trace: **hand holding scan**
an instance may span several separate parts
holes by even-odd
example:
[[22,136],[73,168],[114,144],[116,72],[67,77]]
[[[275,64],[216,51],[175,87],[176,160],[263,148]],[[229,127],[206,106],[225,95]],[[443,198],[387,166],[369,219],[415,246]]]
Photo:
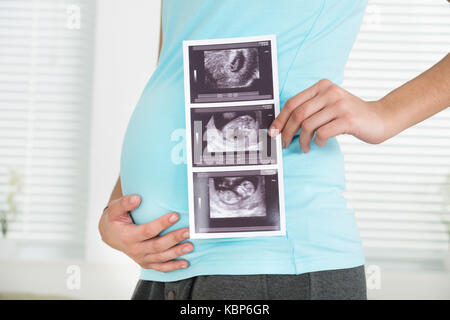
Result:
[[180,256],[192,251],[194,246],[190,243],[179,243],[189,238],[189,228],[184,228],[172,231],[162,236],[158,236],[161,232],[177,222],[180,217],[175,213],[170,213],[160,217],[146,224],[140,225],[135,225],[132,220],[129,211],[138,207],[140,203],[140,197],[136,195],[127,195],[111,202],[107,209],[104,212],[99,223],[99,230],[103,241],[113,248],[125,253],[143,268],[166,272],[188,267],[189,263],[185,260],[173,260]]
[[309,88],[299,93],[287,101],[277,118],[273,121],[268,134],[274,136],[280,131],[282,135],[283,147],[288,147],[295,134],[301,129],[299,140],[302,151],[306,153],[310,151],[310,143],[316,133],[314,141],[317,145],[322,147],[326,145],[327,140],[340,134],[350,134],[367,143],[380,143],[388,138],[385,133],[385,125],[378,102],[367,102],[355,96],[324,78]]

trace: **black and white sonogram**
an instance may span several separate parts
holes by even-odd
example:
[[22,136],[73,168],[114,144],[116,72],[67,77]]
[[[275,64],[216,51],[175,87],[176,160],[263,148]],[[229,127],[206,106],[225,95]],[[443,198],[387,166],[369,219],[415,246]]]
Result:
[[262,35],[261,36],[221,39],[183,40],[183,63],[186,116],[186,148],[188,179],[190,235],[192,239],[198,239],[286,235],[285,223],[284,194],[281,153],[281,136],[269,137],[268,130],[279,112],[279,103],[276,35]]
[[258,52],[257,48],[239,48],[241,49],[236,49],[204,51],[205,87],[212,89],[248,88],[260,77]]
[[259,217],[267,215],[266,213],[264,179],[262,176],[246,176],[242,177],[221,177],[209,178],[209,182],[210,218],[223,218],[246,217]]
[[261,115],[254,112],[224,112],[220,114],[216,114],[211,117],[206,125],[206,139],[207,141],[206,152],[223,152],[246,151],[257,151],[261,149],[262,141],[259,141],[258,136],[260,127],[259,124]]
[[279,231],[281,226],[280,195],[278,171],[274,169],[258,170],[197,172],[193,172],[193,207],[195,219],[195,231],[199,233],[244,232]]
[[269,104],[265,105],[241,106],[208,108],[191,108],[192,148],[193,166],[230,165],[273,164],[276,162],[276,143],[275,139],[268,136],[267,132],[268,128],[275,118],[274,104]]
[[191,103],[246,101],[273,99],[273,77],[271,40],[240,43],[231,43],[204,45],[197,45],[189,46],[189,65],[190,97]]

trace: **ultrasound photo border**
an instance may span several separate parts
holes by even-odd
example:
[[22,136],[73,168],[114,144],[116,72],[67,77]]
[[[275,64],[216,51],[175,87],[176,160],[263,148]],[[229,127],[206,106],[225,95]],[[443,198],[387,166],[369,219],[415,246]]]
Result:
[[[192,225],[190,231],[198,239],[225,238],[245,237],[266,236],[281,236],[285,235],[285,216],[280,212],[285,209],[282,205],[280,187],[280,179],[282,179],[278,170],[274,168],[270,170],[266,168],[262,170],[245,170],[223,171],[194,172],[192,175],[205,173],[206,177],[229,176],[256,176],[270,176],[275,175],[277,179],[277,184],[278,194],[271,194],[271,198],[275,196],[277,199],[278,211],[275,218],[276,224],[270,224],[269,221],[274,219],[273,213],[263,217],[247,217],[244,219],[253,219],[258,220],[259,226],[257,225],[217,227],[217,231],[214,231],[215,228],[203,226],[201,223],[199,227],[196,223]],[[202,220],[218,220],[217,218],[203,217]],[[203,215],[199,212],[195,212],[192,216]],[[209,231],[200,232],[196,229],[204,229]],[[194,197],[198,197],[201,196],[194,191]],[[267,193],[264,201],[268,200]],[[234,230],[236,231],[226,231],[226,229]],[[267,224],[260,224],[262,222],[269,223]],[[228,218],[228,220],[234,219],[236,218]],[[194,198],[194,202],[198,199]],[[245,231],[237,231],[240,229]],[[196,192],[199,192],[198,187]]]
[[[284,188],[282,158],[281,135],[276,136],[276,164],[272,164],[224,166],[194,167],[192,162],[191,119],[191,108],[216,108],[263,105],[268,104],[274,104],[275,117],[279,114],[280,110],[278,79],[276,35],[262,35],[262,36],[230,38],[199,40],[191,40],[183,41],[185,105],[186,135],[185,134],[188,184],[189,221],[190,231],[190,238],[195,239],[226,238],[245,237],[276,236],[286,236],[285,213]],[[254,231],[234,232],[200,233],[195,231],[194,197],[193,172],[216,172],[262,170],[269,170],[271,169],[277,170],[278,174],[278,187],[280,226],[280,230],[276,231]],[[273,99],[244,101],[226,102],[191,103],[190,90],[189,67],[189,46],[195,45],[214,45],[253,42],[258,41],[271,41],[271,46],[273,89]]]
[[[194,113],[203,113],[212,115],[216,113],[231,112],[254,112],[261,111],[262,113],[269,109],[273,114],[273,118],[270,122],[274,121],[276,112],[274,104],[262,104],[264,105],[237,106],[210,108],[200,108],[194,107],[190,108],[191,113],[190,115],[191,121],[191,142],[193,142],[192,138],[195,133],[195,128],[192,128],[192,125],[195,120]],[[267,152],[267,148],[260,151],[255,151],[255,154],[258,159],[253,163],[235,163],[231,164],[227,163],[217,164],[208,164],[203,161],[200,163],[195,163],[192,159],[192,166],[195,168],[210,167],[227,167],[265,165],[263,166],[272,165],[276,165],[278,160],[277,157],[278,150],[276,144],[276,139],[268,136],[265,131],[266,139],[266,143],[271,144],[275,141],[275,148],[271,151],[274,155],[267,159],[273,159],[273,161],[267,161],[267,163],[261,163],[261,152]],[[227,156],[225,151],[223,152],[219,152],[225,161]],[[195,149],[195,143],[192,143],[191,150]],[[237,160],[237,155],[232,156],[233,160]],[[246,153],[244,156],[247,161],[247,155]],[[192,158],[195,155],[191,154]],[[202,153],[203,151],[203,145],[202,147]],[[266,128],[263,129],[267,131]]]

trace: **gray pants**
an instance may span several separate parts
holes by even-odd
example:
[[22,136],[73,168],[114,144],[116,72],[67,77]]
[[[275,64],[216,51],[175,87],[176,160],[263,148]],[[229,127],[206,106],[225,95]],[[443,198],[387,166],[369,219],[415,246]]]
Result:
[[324,271],[315,272],[298,275],[276,275],[272,274],[256,275],[219,275],[199,276],[173,282],[161,282],[140,280],[137,285],[132,297],[133,300],[173,300],[177,299],[186,300],[278,300],[327,300],[347,299],[366,300],[366,283],[364,265],[354,268]]

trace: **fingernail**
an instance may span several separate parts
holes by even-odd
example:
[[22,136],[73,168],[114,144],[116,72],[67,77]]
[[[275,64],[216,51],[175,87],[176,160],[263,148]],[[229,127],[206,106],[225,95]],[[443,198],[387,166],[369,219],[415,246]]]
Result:
[[272,126],[273,127],[270,127],[268,132],[269,136],[274,137],[278,135],[279,134],[279,130],[276,128]]
[[183,252],[186,253],[190,252],[194,249],[193,248],[192,246],[186,246],[183,248]]
[[174,222],[178,220],[178,215],[177,214],[173,214],[169,219],[170,222]]
[[186,239],[190,237],[190,233],[189,232],[185,232],[183,235],[184,238]]
[[190,265],[187,263],[183,264],[182,263],[181,268],[186,268]]
[[139,196],[133,195],[135,196],[131,196],[129,199],[129,202],[133,204],[138,202],[139,198]]

